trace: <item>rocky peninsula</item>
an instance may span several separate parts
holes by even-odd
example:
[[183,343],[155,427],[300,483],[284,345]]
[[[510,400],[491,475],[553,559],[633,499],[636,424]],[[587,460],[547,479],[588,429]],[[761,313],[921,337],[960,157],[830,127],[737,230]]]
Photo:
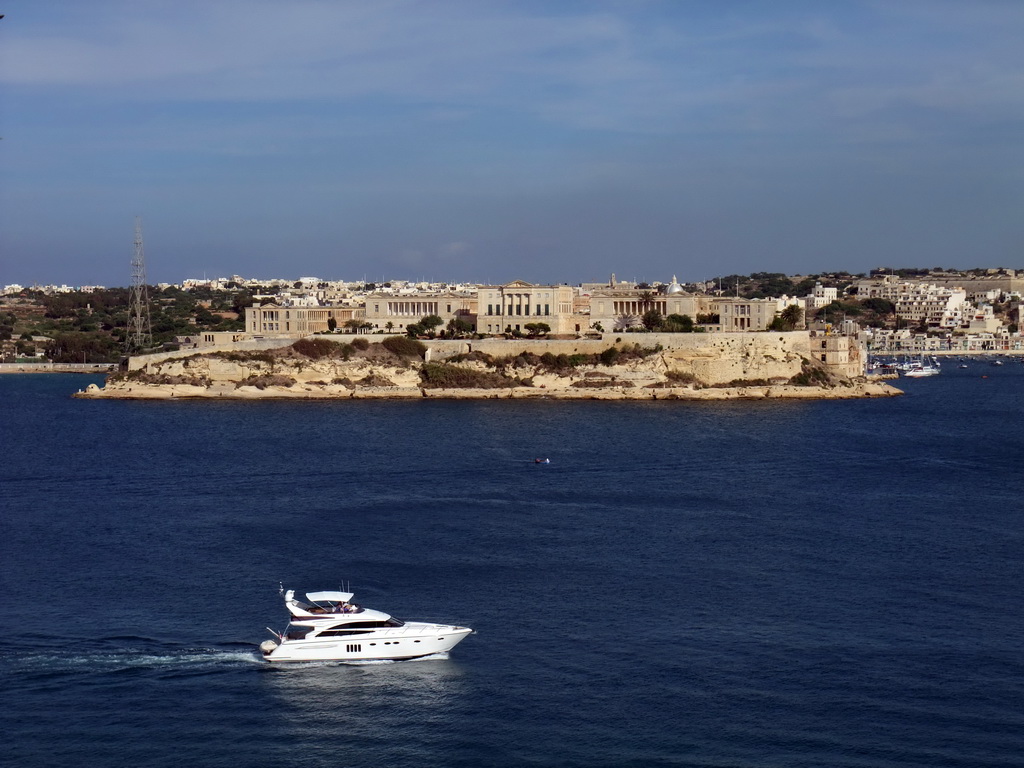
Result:
[[348,341],[318,335],[271,349],[202,351],[133,357],[128,371],[111,374],[102,388],[93,384],[75,395],[83,398],[194,399],[382,399],[436,398],[461,399],[688,400],[839,399],[894,396],[902,393],[884,382],[834,371],[805,352],[807,333],[774,339],[748,334],[742,339],[701,339],[699,343],[665,345],[642,336],[639,343],[618,338],[612,343],[589,340],[571,342],[542,340],[426,343],[400,336],[354,338]]

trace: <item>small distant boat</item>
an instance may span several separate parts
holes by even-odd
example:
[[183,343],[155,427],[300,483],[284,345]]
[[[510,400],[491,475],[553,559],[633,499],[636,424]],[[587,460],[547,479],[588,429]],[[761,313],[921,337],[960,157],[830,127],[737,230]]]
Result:
[[999,360],[993,360],[992,362],[991,360],[991,365],[996,366],[1001,366],[1004,364],[1003,361]]

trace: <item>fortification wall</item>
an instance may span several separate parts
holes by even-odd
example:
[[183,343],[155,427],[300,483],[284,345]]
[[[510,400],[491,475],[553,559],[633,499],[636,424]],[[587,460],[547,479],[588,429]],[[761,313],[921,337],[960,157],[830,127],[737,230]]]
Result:
[[[496,357],[513,357],[521,353],[565,355],[598,354],[612,347],[622,348],[638,346],[649,349],[661,345],[660,353],[628,362],[629,373],[619,364],[619,376],[655,381],[664,380],[670,373],[691,374],[706,385],[720,385],[741,381],[783,382],[801,372],[805,360],[812,359],[821,363],[821,354],[814,347],[807,331],[764,333],[636,334],[604,334],[601,338],[536,340],[522,339],[433,340],[425,341],[427,362],[445,361],[457,355],[479,352]],[[129,369],[172,375],[206,375],[212,381],[225,383],[273,371],[258,361],[246,361],[209,357],[207,353],[269,350],[290,345],[293,340],[264,339],[196,350],[187,350],[134,357],[129,362]],[[304,363],[288,374],[301,379],[316,380],[353,377],[353,366],[361,376],[374,366],[318,361]],[[842,358],[842,364],[825,364],[834,373],[854,377],[862,374],[862,358],[858,354]],[[356,336],[323,337],[340,343],[351,342]],[[363,336],[370,342],[381,342],[382,335]],[[390,370],[387,375],[393,379],[398,371]]]
[[428,341],[428,361],[441,361],[460,354],[476,351],[499,357],[514,356],[524,352],[539,354],[598,354],[609,348],[637,344],[648,349],[660,345],[663,349],[657,361],[650,364],[663,372],[691,373],[706,384],[722,384],[739,380],[787,380],[800,371],[805,358],[810,358],[809,334],[805,331],[771,333],[624,334],[606,333],[599,339],[553,340],[519,340],[489,339],[466,341]]

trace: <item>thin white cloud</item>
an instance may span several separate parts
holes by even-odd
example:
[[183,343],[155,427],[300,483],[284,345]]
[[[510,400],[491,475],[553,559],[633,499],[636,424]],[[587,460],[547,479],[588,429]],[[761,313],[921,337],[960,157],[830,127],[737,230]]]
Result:
[[[871,19],[841,22],[823,12],[799,14],[780,4],[778,18],[749,18],[725,12],[697,20],[685,19],[672,4],[645,6],[651,17],[629,18],[614,4],[597,3],[582,12],[540,15],[510,5],[479,3],[440,4],[393,0],[366,2],[224,2],[126,3],[88,23],[60,30],[57,22],[10,33],[3,49],[0,80],[16,86],[94,88],[109,98],[140,101],[283,102],[313,101],[341,106],[358,99],[382,99],[453,119],[489,108],[586,130],[662,133],[691,130],[738,118],[752,130],[784,130],[826,107],[840,120],[871,112],[896,100],[959,110],[1020,103],[1024,60],[1019,45],[1024,15],[1010,4],[972,2],[970,14],[958,3],[850,4]],[[983,49],[955,44],[961,23],[968,37],[984,35],[991,45]]]

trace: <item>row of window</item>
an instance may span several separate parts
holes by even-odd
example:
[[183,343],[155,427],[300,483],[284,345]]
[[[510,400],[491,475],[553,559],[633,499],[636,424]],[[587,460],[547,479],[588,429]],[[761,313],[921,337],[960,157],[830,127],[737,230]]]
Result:
[[[354,653],[361,652],[362,644],[346,644],[346,652],[350,653]],[[383,645],[398,645],[400,641],[393,641],[391,642],[384,642]],[[377,643],[370,643],[370,646],[375,646]],[[422,642],[419,640],[412,641],[416,643]]]
[[[529,317],[531,305],[529,304],[521,305],[523,304],[513,305],[509,304],[505,315],[525,315]],[[503,307],[502,305],[487,304],[487,315],[501,315]],[[540,304],[535,305],[535,316],[550,315],[550,304],[543,304],[543,313]]]

